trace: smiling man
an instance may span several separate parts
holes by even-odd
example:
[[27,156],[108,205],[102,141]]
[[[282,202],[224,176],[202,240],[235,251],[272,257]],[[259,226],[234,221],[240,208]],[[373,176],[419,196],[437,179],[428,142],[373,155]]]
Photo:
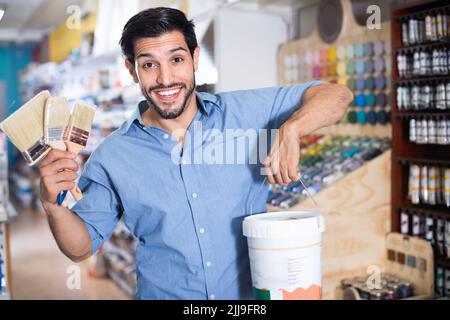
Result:
[[[137,288],[136,297],[140,299],[253,299],[246,239],[242,234],[242,222],[246,214],[265,211],[267,188],[260,188],[265,179],[260,167],[265,168],[270,183],[288,184],[298,178],[299,139],[319,128],[336,123],[344,114],[352,98],[351,92],[344,86],[316,82],[280,87],[212,94],[196,92],[195,77],[200,53],[192,24],[181,11],[168,8],[156,8],[142,11],[130,19],[125,26],[120,42],[127,67],[135,82],[139,84],[146,99],[139,104],[133,116],[103,142],[94,152],[85,166],[79,181],[84,197],[70,209],[57,206],[56,201],[58,192],[73,187],[78,167],[72,154],[53,149],[41,163],[41,200],[46,211],[53,234],[62,252],[74,261],[80,261],[92,255],[110,236],[121,217],[138,240],[136,252]],[[227,130],[268,130],[279,129],[264,163],[254,164],[240,164],[190,163],[195,151],[211,146],[212,132],[220,136]],[[217,142],[221,148],[242,138],[238,136]],[[199,127],[205,132],[198,141],[188,139]],[[252,150],[240,150],[248,161]],[[172,161],[174,150],[178,153],[180,161]]]

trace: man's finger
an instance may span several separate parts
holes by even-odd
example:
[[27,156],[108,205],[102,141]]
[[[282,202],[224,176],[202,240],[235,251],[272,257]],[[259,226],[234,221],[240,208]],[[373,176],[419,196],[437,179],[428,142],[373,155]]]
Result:
[[40,168],[40,173],[42,177],[53,175],[66,169],[73,171],[78,171],[78,164],[75,160],[71,159],[63,158],[64,159],[59,159],[47,165]]
[[62,191],[69,190],[76,186],[75,182],[71,181],[65,181],[57,183],[58,193]]
[[67,171],[63,171],[53,176],[52,177],[53,181],[57,183],[59,183],[65,181],[75,181],[77,177],[77,175],[75,172],[65,170]]
[[70,159],[74,159],[76,158],[76,154],[66,151],[56,149],[52,149],[40,162],[40,166],[42,167],[47,165],[59,159],[64,158]]
[[287,185],[292,181],[289,176],[288,172],[288,168],[284,165],[280,165],[280,171],[281,177],[283,181],[284,184]]
[[298,165],[297,161],[292,160],[289,164],[288,167],[288,175],[292,182],[293,181],[297,181],[299,178],[299,174]]

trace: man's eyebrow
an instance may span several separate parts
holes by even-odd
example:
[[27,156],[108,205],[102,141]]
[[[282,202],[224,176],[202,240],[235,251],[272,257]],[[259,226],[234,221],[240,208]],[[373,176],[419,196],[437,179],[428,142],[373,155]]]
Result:
[[187,52],[187,50],[185,48],[181,47],[176,47],[178,48],[170,49],[169,52],[173,53],[180,50]]
[[[138,59],[142,57],[146,57],[151,58],[155,57],[150,53],[146,52],[139,54],[136,59]],[[182,47],[178,47],[176,48],[175,48],[168,50],[170,53],[174,53],[174,52],[182,50],[181,51],[189,52],[184,48]]]
[[150,53],[142,53],[138,55],[136,59],[138,59],[142,57],[147,57],[151,58],[154,56]]

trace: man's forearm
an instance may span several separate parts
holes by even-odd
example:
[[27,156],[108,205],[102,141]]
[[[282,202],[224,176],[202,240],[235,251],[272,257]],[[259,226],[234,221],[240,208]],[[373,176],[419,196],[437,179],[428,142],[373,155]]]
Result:
[[332,125],[338,122],[345,114],[349,105],[353,99],[353,94],[348,88],[342,85],[332,84],[326,84],[311,88],[304,95],[302,107],[298,110],[285,122],[291,127],[291,131],[296,133],[298,138],[300,138],[313,132],[318,129]]
[[83,221],[79,217],[66,207],[59,206],[55,204],[43,204],[45,210],[47,214],[50,227],[60,250],[70,259],[75,262],[79,262],[92,255],[92,243],[86,227]]

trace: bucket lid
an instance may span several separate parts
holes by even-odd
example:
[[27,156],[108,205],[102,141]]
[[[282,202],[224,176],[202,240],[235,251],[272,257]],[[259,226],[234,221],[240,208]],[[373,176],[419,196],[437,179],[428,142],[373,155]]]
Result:
[[287,211],[285,212],[276,212],[254,215],[246,217],[243,222],[243,232],[244,236],[252,238],[280,238],[295,237],[324,232],[325,230],[325,219],[319,212],[305,211]]

